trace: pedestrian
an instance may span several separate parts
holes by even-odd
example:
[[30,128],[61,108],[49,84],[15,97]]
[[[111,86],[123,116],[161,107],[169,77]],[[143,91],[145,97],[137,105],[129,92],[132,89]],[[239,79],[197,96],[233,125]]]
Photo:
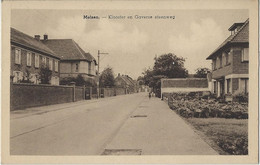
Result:
[[151,93],[149,91],[149,100],[151,97]]

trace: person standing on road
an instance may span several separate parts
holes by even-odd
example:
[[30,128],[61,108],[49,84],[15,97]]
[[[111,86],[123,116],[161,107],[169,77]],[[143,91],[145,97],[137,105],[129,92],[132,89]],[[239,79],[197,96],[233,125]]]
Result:
[[149,91],[149,100],[151,97],[151,93]]

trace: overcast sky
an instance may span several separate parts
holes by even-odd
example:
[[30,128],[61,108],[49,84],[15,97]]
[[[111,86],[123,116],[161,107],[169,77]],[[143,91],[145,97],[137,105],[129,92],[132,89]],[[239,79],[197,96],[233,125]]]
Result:
[[[110,65],[113,69],[115,74],[127,74],[135,79],[142,74],[144,68],[153,67],[154,57],[166,53],[173,53],[177,55],[186,58],[185,66],[190,73],[194,73],[196,68],[201,67],[206,67],[211,68],[211,61],[206,60],[206,57],[218,47],[231,33],[227,30],[234,22],[244,22],[248,17],[248,10],[13,10],[11,14],[11,26],[23,32],[32,36],[36,34],[48,34],[49,39],[66,39],[70,38],[77,42],[85,51],[91,53],[97,60],[97,51],[109,53],[109,55],[101,55],[100,67],[100,71]],[[175,19],[109,19],[105,18],[97,19],[83,19],[83,15],[89,15],[103,17],[110,15],[135,16],[135,15],[146,16],[175,16]]]

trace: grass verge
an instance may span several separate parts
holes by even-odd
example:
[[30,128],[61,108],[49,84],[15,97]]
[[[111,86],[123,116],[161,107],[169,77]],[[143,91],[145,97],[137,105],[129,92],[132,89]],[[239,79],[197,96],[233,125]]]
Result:
[[248,119],[235,119],[215,118],[187,118],[189,119],[184,119],[189,123],[196,129],[195,131],[214,149],[222,155],[247,155],[248,153]]

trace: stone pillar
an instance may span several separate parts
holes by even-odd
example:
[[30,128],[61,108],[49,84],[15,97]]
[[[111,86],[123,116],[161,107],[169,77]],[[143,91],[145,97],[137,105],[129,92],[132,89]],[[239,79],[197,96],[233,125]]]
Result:
[[217,97],[220,97],[220,89],[221,91],[220,87],[221,89],[220,84],[220,83],[221,82],[217,81]]
[[86,100],[86,86],[84,84],[83,89],[83,99]]
[[75,90],[75,82],[70,82],[70,84],[68,85],[72,86],[72,91],[73,89],[72,93],[73,97],[72,95],[72,101],[75,102],[76,101]]
[[90,99],[92,99],[92,87],[90,87],[89,90]]

